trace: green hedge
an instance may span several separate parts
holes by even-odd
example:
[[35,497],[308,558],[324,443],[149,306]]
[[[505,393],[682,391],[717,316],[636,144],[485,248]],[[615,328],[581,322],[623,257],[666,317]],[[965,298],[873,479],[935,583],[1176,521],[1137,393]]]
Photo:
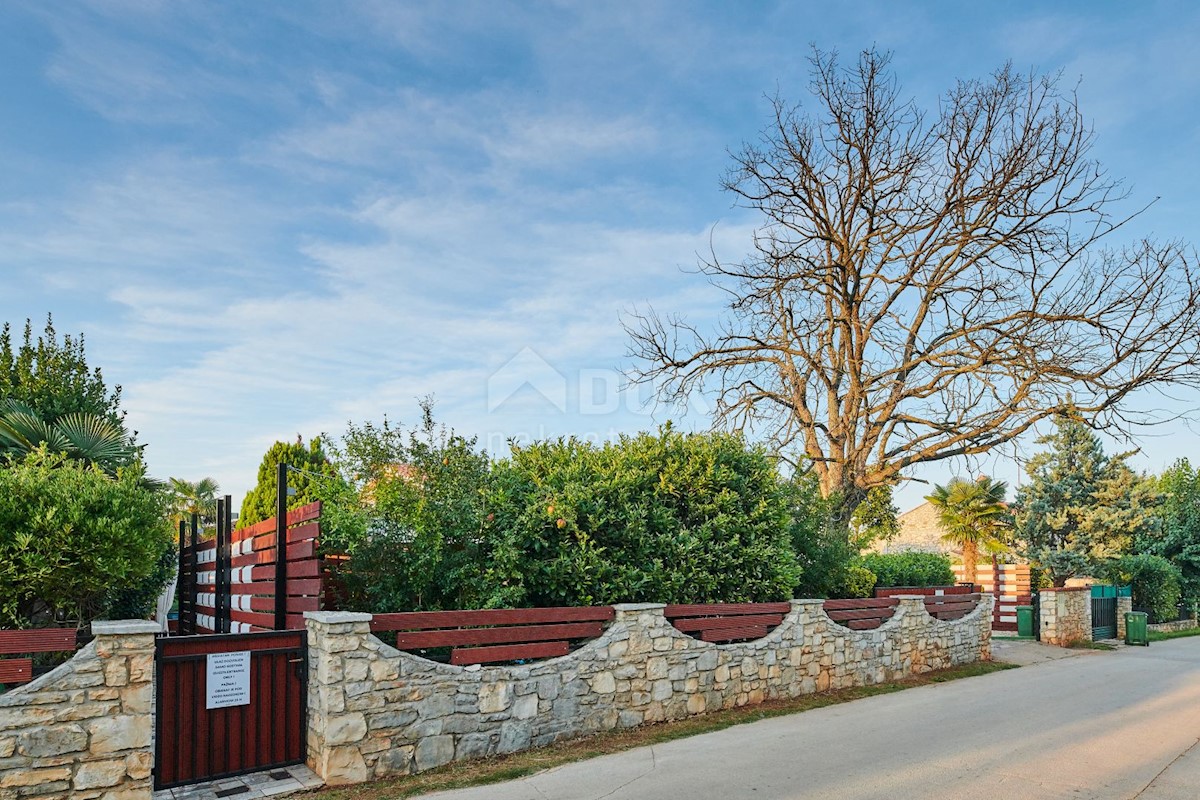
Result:
[[123,468],[114,479],[95,466],[86,466],[42,449],[0,470],[0,628],[45,626],[55,621],[85,622],[115,610],[124,614],[144,613],[163,584],[173,537],[167,514],[167,493],[147,487],[141,468]]
[[875,553],[864,555],[861,559],[861,563],[875,574],[877,587],[920,587],[953,585],[955,581],[950,559],[942,554],[917,552],[900,552],[902,553],[882,554]]
[[786,495],[774,464],[762,447],[748,446],[740,436],[722,433],[682,434],[666,427],[655,434],[645,433],[596,446],[571,438],[513,448],[510,458],[493,464],[488,500],[491,558],[485,577],[493,590],[492,604],[519,606],[585,605],[645,601],[673,603],[772,601],[789,599],[799,577],[798,562],[790,546]]
[[1157,620],[1168,621],[1176,619],[1181,595],[1182,575],[1179,568],[1163,557],[1154,555],[1141,554],[1122,557],[1109,563],[1104,570],[1109,578],[1118,583],[1127,583],[1131,585],[1133,607],[1147,609]]

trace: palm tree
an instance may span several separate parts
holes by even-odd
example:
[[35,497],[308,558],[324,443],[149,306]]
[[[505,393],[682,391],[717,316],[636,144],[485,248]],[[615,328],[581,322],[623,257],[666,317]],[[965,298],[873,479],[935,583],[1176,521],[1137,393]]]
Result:
[[47,419],[30,406],[13,399],[0,400],[0,457],[21,457],[43,445],[51,452],[63,453],[70,458],[94,464],[113,475],[119,467],[128,466],[136,462],[140,455],[140,448],[132,442],[122,427],[105,417],[85,412],[73,412],[53,420]]
[[938,522],[943,531],[943,540],[961,546],[965,579],[974,582],[980,548],[993,553],[1005,550],[1005,534],[1011,527],[1011,517],[1005,503],[1006,483],[984,476],[975,481],[955,477],[945,486],[935,485],[934,492],[924,498],[938,509]]
[[218,483],[210,476],[194,482],[172,477],[169,481],[169,486],[172,496],[173,517],[176,523],[195,514],[200,518],[202,524],[210,522],[215,518],[217,496],[220,490]]

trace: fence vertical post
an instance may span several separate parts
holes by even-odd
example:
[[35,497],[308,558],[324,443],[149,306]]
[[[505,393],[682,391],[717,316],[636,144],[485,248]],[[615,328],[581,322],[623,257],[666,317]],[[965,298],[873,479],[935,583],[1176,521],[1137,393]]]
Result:
[[275,619],[274,626],[276,630],[287,630],[287,597],[288,593],[287,576],[287,477],[288,464],[280,462],[277,466],[276,497],[276,557],[274,590],[275,594]]
[[[188,634],[195,635],[197,626],[197,608],[199,581],[199,562],[198,547],[200,539],[199,522],[199,516],[196,512],[191,514],[191,531],[189,552],[190,564],[190,570],[188,594],[189,604]],[[181,606],[181,620],[183,615]]]
[[214,562],[215,576],[214,629],[216,633],[228,632],[225,622],[229,598],[229,578],[227,574],[228,554],[225,547],[227,539],[225,532],[226,504],[228,498],[218,498],[217,503],[216,546],[214,552],[215,558]]
[[176,595],[179,612],[177,618],[176,633],[181,635],[186,633],[184,620],[185,598],[187,591],[187,549],[186,534],[188,529],[186,521],[182,517],[178,524],[178,567],[176,585]]

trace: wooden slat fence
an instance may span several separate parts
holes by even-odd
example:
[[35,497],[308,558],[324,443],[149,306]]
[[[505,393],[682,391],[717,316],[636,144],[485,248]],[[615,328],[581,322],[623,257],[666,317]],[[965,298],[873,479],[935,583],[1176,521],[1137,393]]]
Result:
[[616,611],[610,606],[387,613],[374,615],[370,628],[376,632],[396,631],[396,648],[427,657],[437,657],[431,650],[449,648],[449,663],[459,665],[493,663],[564,656],[584,641],[600,636],[607,622],[614,618]]
[[[822,606],[832,621],[854,630],[867,630],[877,628],[893,616],[899,604],[898,596],[861,599],[826,600]],[[930,594],[924,596],[924,603],[927,613],[940,620],[951,620],[963,617],[975,608],[979,602],[981,595],[977,593],[953,593],[940,595]]]
[[823,605],[825,613],[833,621],[845,627],[856,630],[864,630],[877,628],[893,616],[899,604],[899,599],[893,598],[865,598],[826,600]]
[[[979,563],[973,580],[976,590],[993,594],[995,601],[992,626],[994,630],[1015,632],[1017,628],[1016,621],[1016,606],[1031,604],[1031,567],[1027,564],[1001,563],[997,561]],[[955,564],[953,568],[957,579],[966,582],[962,566]]]
[[782,622],[784,617],[791,610],[791,604],[787,602],[770,603],[747,603],[667,605],[663,613],[677,629],[703,641],[718,643],[728,643],[762,638]]
[[275,630],[278,592],[283,591],[286,608],[286,629],[303,629],[303,612],[321,610],[324,579],[322,560],[319,553],[321,503],[313,503],[287,512],[286,580],[277,581],[276,519],[272,518],[245,528],[231,530],[218,521],[217,536],[182,545],[181,563],[179,632],[185,634],[236,633]]
[[926,596],[924,602],[926,611],[932,616],[940,620],[954,620],[965,616],[975,609],[981,599],[981,595],[977,593],[969,594],[953,594],[932,596]]
[[[45,628],[41,629],[11,630],[0,630],[0,655],[15,655],[30,656],[37,653],[64,652],[74,652],[78,646],[79,631],[74,628]],[[0,684],[11,685],[25,683],[33,680],[33,659],[29,657],[0,659]]]
[[942,595],[971,594],[975,592],[975,586],[963,584],[962,585],[925,587],[877,587],[874,592],[875,598],[886,597],[896,597],[906,595]]

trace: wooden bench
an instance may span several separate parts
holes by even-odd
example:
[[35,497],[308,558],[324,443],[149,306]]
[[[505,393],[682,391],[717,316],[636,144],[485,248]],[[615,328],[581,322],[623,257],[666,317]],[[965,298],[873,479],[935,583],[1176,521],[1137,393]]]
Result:
[[[0,655],[25,654],[52,652],[74,651],[77,647],[78,639],[78,630],[73,628],[45,628],[21,630],[0,630]],[[12,684],[27,683],[33,679],[33,662],[31,658],[9,658],[0,660],[0,684]]]
[[787,602],[770,603],[748,603],[669,605],[664,610],[664,614],[677,629],[703,641],[718,643],[727,643],[762,638],[782,622],[784,617],[791,610],[791,604]]
[[370,624],[374,632],[396,631],[396,647],[413,653],[432,648],[451,648],[449,663],[459,665],[491,663],[556,657],[568,654],[573,644],[600,636],[606,622],[614,618],[615,612],[611,606],[387,613],[375,615]]

